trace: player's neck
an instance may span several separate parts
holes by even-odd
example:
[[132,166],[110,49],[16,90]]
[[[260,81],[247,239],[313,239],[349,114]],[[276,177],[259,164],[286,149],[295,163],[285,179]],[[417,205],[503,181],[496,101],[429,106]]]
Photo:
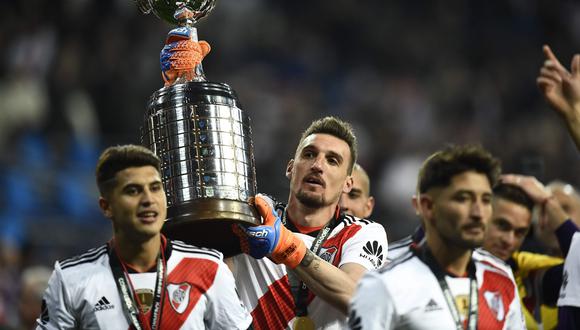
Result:
[[310,227],[316,227],[323,226],[328,223],[335,215],[337,202],[331,205],[318,208],[311,208],[306,206],[295,199],[290,198],[286,209],[287,215],[293,222],[301,226]]
[[427,244],[437,262],[442,269],[456,276],[463,276],[467,271],[468,265],[471,259],[472,249],[458,247],[458,246],[449,244],[443,240],[437,234],[427,235]]
[[138,241],[133,238],[120,234],[115,234],[114,241],[116,251],[123,262],[129,265],[138,272],[145,272],[152,268],[156,264],[161,246],[161,235],[159,234],[143,241]]

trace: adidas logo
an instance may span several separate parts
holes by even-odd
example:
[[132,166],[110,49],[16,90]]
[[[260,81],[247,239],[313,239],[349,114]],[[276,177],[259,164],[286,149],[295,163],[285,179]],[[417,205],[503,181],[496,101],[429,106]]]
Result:
[[425,312],[429,312],[438,310],[442,310],[442,308],[438,305],[434,299],[430,299],[426,306],[425,307]]
[[363,248],[364,254],[361,253],[360,256],[371,261],[376,268],[380,267],[383,261],[383,248],[379,243],[378,241],[372,241],[374,242],[368,241]]
[[109,310],[114,308],[114,305],[110,303],[106,297],[104,296],[95,304],[94,309],[94,311],[102,311]]

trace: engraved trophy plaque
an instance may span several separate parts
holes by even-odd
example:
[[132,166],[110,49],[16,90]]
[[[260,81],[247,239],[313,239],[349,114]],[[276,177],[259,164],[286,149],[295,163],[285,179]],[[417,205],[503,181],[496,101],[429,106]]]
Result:
[[[151,96],[145,116],[141,137],[143,145],[154,151],[162,159],[162,175],[168,203],[168,217],[162,230],[168,237],[199,246],[218,249],[227,256],[240,252],[238,238],[231,232],[231,224],[236,222],[252,225],[260,224],[260,219],[253,207],[248,204],[248,198],[256,195],[256,180],[250,119],[242,109],[236,94],[226,83],[207,82],[202,67],[198,64],[193,78],[186,80],[178,78],[175,84],[160,89]],[[145,14],[152,12],[165,21],[194,29],[193,25],[214,7],[215,0],[172,1],[168,0],[135,0],[139,8]],[[188,11],[187,18],[178,18],[181,11]]]

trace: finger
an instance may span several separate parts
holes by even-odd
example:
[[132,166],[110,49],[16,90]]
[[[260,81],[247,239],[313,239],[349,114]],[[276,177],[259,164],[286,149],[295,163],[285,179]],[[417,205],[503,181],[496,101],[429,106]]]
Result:
[[177,74],[175,70],[169,69],[171,70],[163,71],[162,72],[162,77],[164,81],[164,86],[168,86],[174,83],[177,77]]
[[544,93],[548,92],[557,85],[556,84],[552,79],[542,77],[538,77],[536,80],[536,82],[538,86]]
[[276,218],[276,216],[273,209],[264,197],[263,195],[256,195],[255,200],[255,205],[258,211],[258,212],[264,220],[264,225],[271,225],[275,222]]
[[558,59],[555,55],[551,49],[548,45],[544,45],[543,47],[543,51],[546,58],[561,66],[562,66]]
[[520,175],[512,174],[504,174],[500,176],[500,181],[505,184],[514,184],[521,181],[521,177]]
[[550,47],[546,45],[544,45],[543,50],[546,57],[549,61],[553,62],[554,65],[556,70],[560,73],[562,77],[566,77],[571,74],[570,73],[560,62],[553,52],[552,51]]
[[556,83],[561,83],[563,79],[561,75],[557,72],[543,67],[540,71],[540,76],[543,77],[551,79]]
[[202,55],[204,57],[211,51],[211,47],[209,43],[204,40],[200,40],[198,43],[201,49]]
[[572,74],[575,78],[576,77],[580,76],[580,54],[575,54],[577,55],[574,55],[571,65]]

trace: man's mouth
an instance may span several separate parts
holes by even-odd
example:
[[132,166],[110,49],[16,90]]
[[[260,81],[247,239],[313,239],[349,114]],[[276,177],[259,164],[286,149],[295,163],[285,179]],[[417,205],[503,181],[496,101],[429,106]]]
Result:
[[157,220],[158,212],[154,211],[142,211],[137,214],[137,215],[141,221],[146,222],[154,222]]
[[309,183],[307,184],[318,185],[324,187],[325,187],[325,183],[323,179],[318,176],[314,175],[308,175],[304,180],[304,182]]
[[505,259],[509,257],[511,254],[508,249],[503,248],[496,246],[494,248],[495,252],[494,254],[501,259]]
[[486,228],[482,225],[478,224],[474,224],[472,225],[468,225],[464,227],[465,230],[469,232],[478,232],[486,230],[484,229]]

